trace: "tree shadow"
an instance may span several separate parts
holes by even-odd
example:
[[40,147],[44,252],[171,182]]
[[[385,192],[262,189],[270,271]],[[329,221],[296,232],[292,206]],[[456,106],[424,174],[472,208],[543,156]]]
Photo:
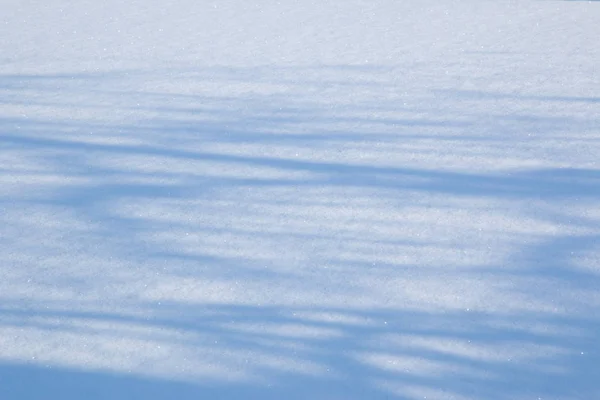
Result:
[[[92,337],[108,342],[121,340],[132,334],[131,327],[151,327],[152,336],[145,339],[171,349],[181,347],[192,357],[198,354],[216,356],[220,364],[229,365],[236,375],[225,373],[203,375],[203,371],[185,371],[184,365],[172,379],[123,371],[111,372],[102,368],[81,366],[69,368],[54,365],[45,367],[34,364],[4,363],[0,375],[3,391],[10,398],[40,398],[48,393],[61,394],[69,400],[87,393],[94,398],[152,398],[208,396],[219,398],[279,398],[284,395],[293,398],[387,398],[391,397],[414,398],[425,395],[502,399],[527,395],[563,398],[585,398],[599,394],[592,377],[598,355],[594,347],[598,321],[535,312],[505,315],[476,312],[422,312],[397,309],[320,309],[316,307],[290,307],[166,304],[161,315],[136,318],[119,314],[61,311],[52,309],[29,313],[6,309],[0,311],[4,320],[14,318],[19,329],[40,329],[57,336],[72,333],[92,343]],[[176,332],[187,339],[174,341],[167,332]],[[105,323],[113,328],[111,332],[93,329]]]
[[[0,196],[0,207],[5,213],[4,257],[8,265],[0,326],[5,337],[0,370],[0,385],[7,399],[44,397],[48,393],[66,398],[345,398],[593,398],[600,395],[594,380],[594,366],[598,361],[598,271],[593,266],[600,237],[595,213],[576,212],[564,205],[592,208],[600,201],[600,171],[592,167],[542,167],[484,171],[440,165],[403,165],[416,150],[438,159],[466,141],[492,153],[497,140],[474,132],[480,124],[476,113],[431,117],[407,106],[402,116],[393,114],[399,105],[377,106],[376,97],[357,104],[348,101],[335,110],[310,99],[314,89],[369,87],[379,93],[378,69],[329,66],[324,80],[291,78],[318,72],[300,68],[278,70],[272,79],[269,68],[193,71],[182,80],[193,83],[211,78],[234,87],[223,95],[187,94],[132,89],[119,82],[125,74],[70,77],[1,77],[2,87],[13,92],[7,103],[61,109],[110,113],[109,99],[125,98],[116,109],[138,117],[112,120],[45,115],[7,116],[0,121],[0,137],[6,162],[0,168],[6,190]],[[420,228],[443,223],[428,215],[437,212],[441,220],[458,211],[475,216],[500,204],[514,212],[507,224],[519,224],[518,218],[534,218],[536,224],[569,227],[567,232],[527,230],[526,220],[516,230],[485,225],[487,235],[514,234],[508,254],[478,262],[457,255],[456,245],[433,233],[420,237],[401,214],[413,212]],[[560,134],[573,122],[593,127],[598,121],[534,115],[492,115],[485,122],[500,126],[524,121]],[[597,98],[505,95],[481,92],[443,92],[454,100],[462,98],[594,104]],[[54,100],[55,86],[74,92],[95,88],[81,108],[68,99]],[[453,255],[452,259],[430,263],[403,256],[401,248]],[[16,101],[19,90],[32,89],[47,78],[49,95]],[[274,86],[273,93],[236,92],[255,82]],[[485,292],[468,303],[454,299],[479,290]],[[117,83],[102,90],[103,78]],[[367,148],[372,158],[360,158]]]

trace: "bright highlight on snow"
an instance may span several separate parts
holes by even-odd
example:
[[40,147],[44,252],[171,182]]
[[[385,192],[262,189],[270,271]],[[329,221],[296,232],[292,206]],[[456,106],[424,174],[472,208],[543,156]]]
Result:
[[261,1],[10,1],[3,2],[0,22],[0,399],[380,399],[600,399],[597,368],[600,358],[600,14],[599,1]]

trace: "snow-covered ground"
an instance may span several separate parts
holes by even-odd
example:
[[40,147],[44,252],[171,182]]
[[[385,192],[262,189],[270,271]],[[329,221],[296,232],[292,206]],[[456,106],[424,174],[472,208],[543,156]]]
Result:
[[384,399],[600,399],[600,99],[600,1],[521,0],[308,1],[3,0],[0,15],[0,399]]

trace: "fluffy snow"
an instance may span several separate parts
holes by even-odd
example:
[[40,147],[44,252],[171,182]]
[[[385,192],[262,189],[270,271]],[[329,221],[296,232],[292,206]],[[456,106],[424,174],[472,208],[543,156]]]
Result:
[[326,399],[599,399],[600,268],[600,2],[547,0],[298,1],[4,0],[0,17],[0,399]]

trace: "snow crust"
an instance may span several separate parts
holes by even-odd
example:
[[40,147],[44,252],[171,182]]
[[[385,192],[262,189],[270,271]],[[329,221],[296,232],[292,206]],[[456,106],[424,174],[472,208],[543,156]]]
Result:
[[283,399],[600,399],[597,375],[600,321],[600,3],[596,1],[251,1],[28,1],[4,0],[0,17],[0,386],[1,399]]

